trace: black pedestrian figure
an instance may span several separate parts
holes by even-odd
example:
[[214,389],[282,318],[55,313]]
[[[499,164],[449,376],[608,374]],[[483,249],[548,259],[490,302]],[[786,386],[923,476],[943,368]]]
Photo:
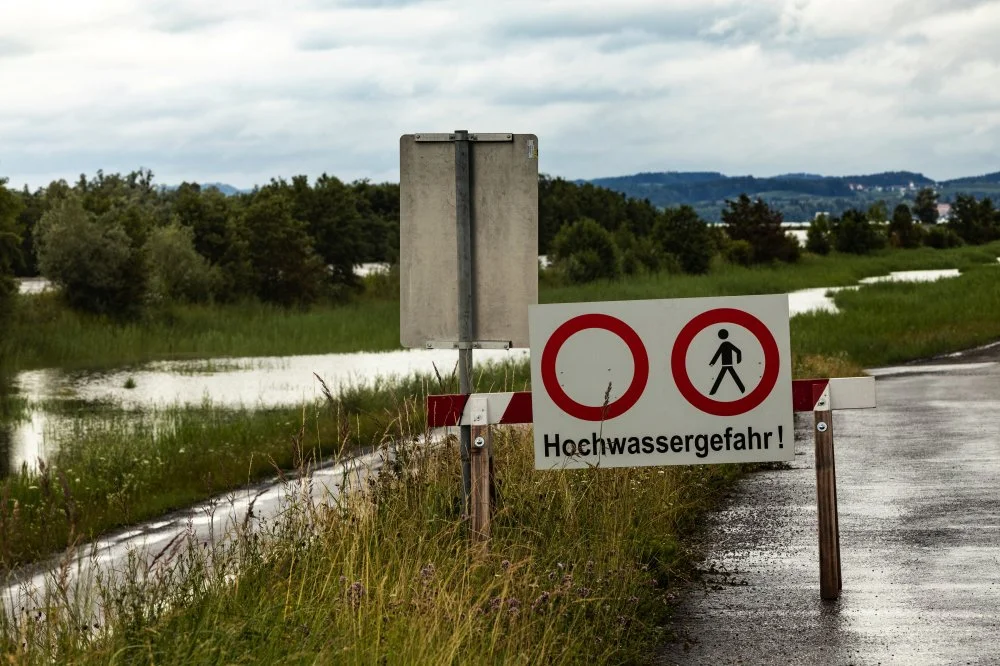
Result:
[[721,383],[723,378],[727,372],[731,375],[741,393],[745,393],[745,387],[738,376],[734,368],[733,357],[734,351],[736,358],[735,364],[741,363],[742,357],[741,350],[733,344],[727,340],[729,334],[726,329],[721,329],[718,334],[719,338],[724,340],[710,362],[710,366],[714,366],[716,362],[721,360],[722,368],[710,392],[710,395],[715,395]]

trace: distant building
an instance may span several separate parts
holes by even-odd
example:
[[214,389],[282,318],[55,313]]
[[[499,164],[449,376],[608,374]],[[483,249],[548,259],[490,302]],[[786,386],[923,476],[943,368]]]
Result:
[[949,219],[951,215],[951,204],[947,203],[937,203],[937,211],[939,220],[942,221]]

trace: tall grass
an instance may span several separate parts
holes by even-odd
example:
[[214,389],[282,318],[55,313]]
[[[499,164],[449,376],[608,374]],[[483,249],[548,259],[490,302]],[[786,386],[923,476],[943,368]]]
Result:
[[[138,562],[115,584],[104,588],[103,620],[95,627],[85,610],[48,611],[48,623],[23,617],[0,628],[0,650],[22,663],[320,663],[369,664],[637,662],[644,659],[659,638],[671,607],[670,583],[687,572],[689,553],[681,541],[743,468],[734,465],[548,472],[535,471],[529,430],[499,430],[495,442],[498,496],[489,551],[469,544],[465,519],[453,502],[461,477],[455,441],[432,449],[404,443],[396,452],[397,465],[385,465],[361,487],[320,507],[299,496],[297,507],[263,532],[241,533],[230,547],[216,547],[211,553],[195,542],[153,565]],[[399,430],[397,441],[412,442],[416,431]],[[307,438],[314,427],[306,422],[301,430]]]
[[834,301],[841,310],[840,314],[812,313],[796,317],[791,322],[792,344],[797,353],[825,357],[839,355],[866,367],[902,362],[960,350],[1000,339],[1000,265],[974,267],[956,278],[943,279],[929,284],[901,283],[882,283],[855,290],[844,290],[834,294]]
[[745,267],[717,261],[708,275],[678,275],[661,273],[611,281],[602,281],[581,285],[552,284],[540,290],[540,301],[545,302],[567,302],[671,298],[784,293],[804,288],[846,286],[855,284],[862,278],[906,270],[956,268],[964,270],[985,264],[995,264],[1000,253],[1000,241],[986,245],[940,250],[925,248],[911,250],[886,250],[865,256],[838,254],[823,257],[806,253],[797,264],[777,264],[765,266]]
[[[435,377],[412,377],[346,390],[324,402],[289,408],[251,410],[218,408],[209,404],[195,408],[178,407],[147,411],[106,407],[64,415],[70,425],[63,431],[50,433],[60,447],[55,457],[37,473],[24,470],[0,480],[0,572],[121,526],[133,524],[268,477],[299,464],[302,453],[294,439],[301,423],[309,423],[311,450],[319,461],[372,447],[396,436],[400,428],[420,429],[425,422],[424,395],[457,391],[457,379],[451,373]],[[475,384],[482,391],[525,389],[528,372],[526,365],[495,364],[476,369]]]
[[344,305],[318,305],[309,310],[288,310],[260,303],[232,305],[179,305],[149,313],[143,320],[124,323],[69,310],[58,299],[58,294],[49,293],[20,299],[19,310],[6,351],[8,365],[18,369],[45,367],[98,368],[136,364],[155,359],[196,359],[214,357],[268,356],[388,350],[399,347],[399,303],[371,299]]
[[[368,278],[369,293],[346,305],[318,305],[304,312],[260,304],[200,306],[177,306],[153,311],[143,320],[125,324],[69,311],[59,302],[57,293],[23,298],[6,352],[13,369],[45,367],[96,368],[134,364],[156,359],[289,355],[399,349],[398,274],[390,273]],[[967,268],[995,261],[1000,252],[1000,241],[988,245],[947,249],[886,250],[869,256],[835,255],[824,257],[808,254],[797,264],[747,268],[717,261],[710,274],[697,276],[662,273],[580,285],[560,285],[549,272],[540,283],[541,302],[593,301],[777,293],[804,288],[855,284],[859,278],[918,268]]]

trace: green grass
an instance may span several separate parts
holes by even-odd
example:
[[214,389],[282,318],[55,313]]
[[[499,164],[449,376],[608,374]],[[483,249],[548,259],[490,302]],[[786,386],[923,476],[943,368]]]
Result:
[[837,292],[833,299],[841,310],[841,314],[811,313],[794,318],[791,325],[793,351],[805,356],[830,357],[839,355],[865,367],[897,363],[965,349],[1000,339],[1000,264],[974,268],[957,277],[926,284],[906,283],[885,283]]
[[[282,409],[234,410],[208,406],[147,411],[53,401],[45,407],[69,423],[65,430],[51,433],[60,449],[41,474],[22,472],[0,480],[0,572],[111,530],[146,520],[297,466],[305,455],[320,460],[373,446],[397,437],[401,429],[421,429],[425,420],[423,395],[458,391],[456,378],[415,378],[346,391],[322,403]],[[500,364],[479,369],[474,384],[483,391],[523,389],[527,383],[527,367]],[[303,450],[295,438],[308,434],[309,449]],[[297,433],[302,423],[309,423],[310,433]],[[11,410],[27,408],[12,401]]]
[[708,275],[684,275],[658,274],[640,276],[618,281],[602,281],[581,285],[551,285],[540,290],[540,301],[548,303],[694,297],[783,293],[806,288],[854,285],[862,278],[903,270],[956,268],[964,270],[985,264],[995,263],[1000,253],[1000,241],[988,245],[940,250],[925,248],[910,250],[886,250],[867,256],[836,254],[824,257],[805,253],[800,263],[755,267],[746,267],[720,262],[715,263]]
[[90,617],[78,608],[49,613],[48,625],[27,619],[0,627],[0,650],[17,663],[143,664],[304,663],[340,664],[631,663],[647,660],[672,607],[671,583],[688,573],[690,555],[682,540],[744,468],[735,465],[544,472],[534,470],[531,437],[525,429],[504,429],[495,438],[498,496],[489,551],[469,544],[465,522],[454,506],[460,467],[455,444],[435,449],[403,445],[400,455],[406,464],[386,467],[369,482],[326,509],[301,502],[276,525],[254,536],[243,532],[230,549],[216,547],[211,567],[200,544],[194,542],[159,569],[139,566],[123,573],[125,584],[107,597],[105,621],[89,634],[78,630]]
[[[346,305],[319,305],[305,311],[287,310],[262,304],[199,306],[177,306],[152,312],[139,322],[124,324],[68,311],[53,293],[21,299],[21,307],[6,352],[12,369],[51,367],[90,369],[125,366],[158,359],[187,359],[314,354],[399,349],[399,309],[394,290],[385,285],[389,277],[370,282],[372,293]],[[1000,252],[1000,241],[988,245],[950,249],[885,250],[870,256],[838,255],[823,257],[806,254],[799,264],[748,268],[717,262],[710,274],[701,276],[662,274],[636,276],[625,280],[576,285],[558,285],[550,274],[540,281],[540,302],[567,302],[778,293],[811,287],[852,285],[864,277],[920,268],[967,268],[995,261]]]
[[55,293],[22,298],[7,350],[9,365],[18,369],[49,367],[91,369],[132,365],[152,360],[291,355],[387,350],[399,347],[399,305],[392,301],[368,299],[347,305],[321,305],[306,311],[288,310],[263,304],[217,305],[188,305],[152,312],[145,319],[125,324],[70,311],[60,303]]

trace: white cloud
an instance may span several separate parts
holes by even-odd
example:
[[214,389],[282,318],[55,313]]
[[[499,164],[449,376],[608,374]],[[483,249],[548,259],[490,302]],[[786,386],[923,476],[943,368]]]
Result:
[[649,0],[461,2],[457,0],[321,2],[90,0],[82,3],[2,1],[4,19],[0,31],[0,174],[35,185],[84,173],[152,168],[160,181],[225,180],[244,187],[279,175],[332,173],[344,178],[396,179],[399,133],[454,130],[535,132],[540,138],[543,171],[570,177],[591,177],[647,170],[708,169],[765,175],[786,171],[849,173],[906,168],[942,178],[1000,169],[1000,90],[995,85],[1000,65],[1000,2],[826,0],[671,2]]

